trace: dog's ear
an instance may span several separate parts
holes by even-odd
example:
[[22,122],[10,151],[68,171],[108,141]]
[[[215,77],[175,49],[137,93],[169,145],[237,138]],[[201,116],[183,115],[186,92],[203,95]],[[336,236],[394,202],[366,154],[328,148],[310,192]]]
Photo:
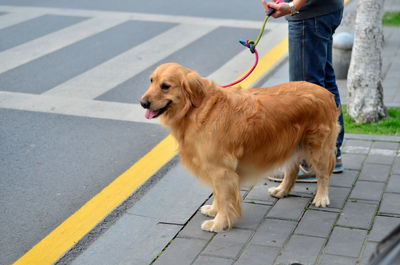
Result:
[[207,80],[206,80],[200,76],[197,72],[191,71],[186,76],[186,78],[183,83],[183,88],[191,103],[194,107],[198,107],[201,103],[204,97],[206,92]]

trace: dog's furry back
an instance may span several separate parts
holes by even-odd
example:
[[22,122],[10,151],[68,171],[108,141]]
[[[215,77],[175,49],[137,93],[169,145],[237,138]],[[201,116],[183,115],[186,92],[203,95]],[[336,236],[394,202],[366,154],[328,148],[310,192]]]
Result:
[[[320,139],[320,133],[337,135],[339,129],[337,124],[338,110],[335,106],[333,95],[326,90],[316,85],[305,82],[291,82],[268,88],[245,90],[230,88],[223,89],[211,82],[200,80],[197,85],[191,87],[191,92],[202,96],[201,105],[192,108],[185,114],[185,118],[176,128],[174,125],[172,132],[177,138],[180,143],[180,151],[182,162],[206,181],[210,178],[200,169],[202,164],[211,161],[218,161],[234,169],[250,169],[258,171],[271,170],[283,164],[296,150],[306,146],[321,147],[327,139]],[[161,117],[162,122],[167,125],[177,123],[170,120],[175,118],[167,115]],[[330,147],[334,153],[336,140],[331,139]],[[200,156],[208,161],[198,161]]]

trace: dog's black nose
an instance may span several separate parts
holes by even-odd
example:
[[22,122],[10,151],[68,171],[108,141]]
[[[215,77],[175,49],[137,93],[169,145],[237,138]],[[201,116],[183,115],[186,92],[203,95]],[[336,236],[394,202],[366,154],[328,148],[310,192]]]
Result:
[[145,99],[141,99],[140,103],[142,107],[146,109],[150,108],[150,106],[151,104],[147,98],[143,98]]

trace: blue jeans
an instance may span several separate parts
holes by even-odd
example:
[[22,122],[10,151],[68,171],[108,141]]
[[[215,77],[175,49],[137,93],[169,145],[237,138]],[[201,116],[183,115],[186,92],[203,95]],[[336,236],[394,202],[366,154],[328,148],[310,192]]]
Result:
[[[295,21],[289,21],[289,75],[290,81],[307,81],[322,86],[335,95],[335,99],[337,106],[341,106],[339,91],[336,82],[334,71],[332,64],[332,37],[335,30],[339,25],[342,19],[343,9],[326,15],[303,20]],[[344,134],[343,115],[342,112],[339,118],[339,123],[342,128],[337,140],[337,157],[341,155],[341,147],[343,142]]]

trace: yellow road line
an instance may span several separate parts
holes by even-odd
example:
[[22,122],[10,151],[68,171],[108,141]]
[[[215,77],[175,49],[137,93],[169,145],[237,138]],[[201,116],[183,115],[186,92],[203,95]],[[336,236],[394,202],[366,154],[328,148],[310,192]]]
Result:
[[[81,239],[109,214],[113,210],[123,202],[138,188],[172,158],[177,154],[177,143],[173,137],[169,135],[130,168],[90,200],[43,239],[13,264],[16,265],[42,265],[53,264],[77,243]],[[270,70],[281,58],[287,54],[287,38],[286,38],[266,54],[260,59],[259,64],[250,77],[241,83],[242,88],[248,88],[264,74]]]

